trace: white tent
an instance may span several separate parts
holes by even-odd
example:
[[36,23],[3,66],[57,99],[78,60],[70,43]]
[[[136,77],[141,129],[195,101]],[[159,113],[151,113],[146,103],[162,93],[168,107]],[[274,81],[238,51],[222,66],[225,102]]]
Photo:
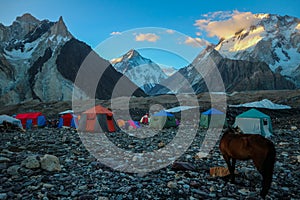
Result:
[[0,124],[2,124],[4,120],[5,121],[9,122],[21,128],[22,130],[22,127],[23,129],[22,124],[20,120],[7,115],[0,115]]

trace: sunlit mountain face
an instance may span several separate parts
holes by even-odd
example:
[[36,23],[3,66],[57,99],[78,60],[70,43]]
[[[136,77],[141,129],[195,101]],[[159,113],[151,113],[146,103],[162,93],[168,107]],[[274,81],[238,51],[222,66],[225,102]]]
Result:
[[272,71],[281,73],[282,75],[295,82],[298,87],[300,86],[300,79],[298,81],[300,60],[300,34],[299,30],[300,26],[300,19],[289,16],[281,16],[269,14],[259,14],[255,15],[250,15],[251,23],[246,23],[247,26],[242,26],[232,35],[225,34],[221,39],[219,43],[215,48],[222,56],[232,59],[255,61],[260,61],[268,64]]

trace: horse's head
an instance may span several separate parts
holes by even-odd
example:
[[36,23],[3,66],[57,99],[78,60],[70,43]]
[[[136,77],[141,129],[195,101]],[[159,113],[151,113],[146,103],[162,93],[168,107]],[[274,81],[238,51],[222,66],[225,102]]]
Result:
[[224,130],[224,134],[239,134],[244,133],[242,131],[238,126],[234,127],[229,126],[228,128]]
[[244,132],[240,129],[241,128],[237,126],[233,129],[235,133],[236,134],[240,134]]

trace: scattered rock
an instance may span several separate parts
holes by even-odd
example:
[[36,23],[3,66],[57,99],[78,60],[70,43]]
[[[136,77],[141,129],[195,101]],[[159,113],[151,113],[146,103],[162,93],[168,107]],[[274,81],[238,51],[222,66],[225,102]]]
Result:
[[40,167],[40,163],[38,159],[37,160],[37,156],[28,156],[23,162],[22,160],[21,166],[24,166],[29,169],[36,169]]
[[175,170],[182,170],[187,171],[185,170],[192,171],[196,171],[196,169],[194,165],[190,163],[186,162],[174,162],[172,165],[172,169]]
[[[92,155],[82,143],[78,133],[72,130],[62,129],[32,129],[21,135],[17,132],[3,134],[0,144],[0,157],[4,158],[0,166],[0,184],[0,199],[20,199],[26,197],[33,199],[98,199],[102,200],[113,199],[222,199],[256,199],[261,189],[261,176],[251,161],[238,161],[235,169],[239,172],[236,177],[236,184],[226,183],[224,179],[217,176],[213,178],[208,174],[214,166],[227,166],[220,153],[217,144],[203,160],[192,156],[198,153],[205,134],[205,130],[200,129],[189,148],[179,157],[175,160],[172,153],[169,158],[174,159],[173,164],[151,172],[142,174],[127,173],[111,169]],[[290,131],[290,125],[283,125],[274,129],[274,135],[271,139],[276,147],[277,156],[271,189],[268,195],[268,199],[300,199],[299,188],[300,181],[299,170],[300,156],[299,152],[300,130]],[[112,142],[119,145],[119,147],[135,153],[135,157],[122,158],[129,162],[123,167],[131,167],[132,163],[139,162],[141,167],[146,158],[139,156],[146,152],[153,152],[160,149],[158,145],[161,141],[168,146],[174,137],[175,129],[156,131],[153,136],[140,139],[129,134],[117,133],[106,133],[105,135]],[[54,154],[56,165],[47,171],[42,163]],[[39,161],[41,166],[37,168],[27,168],[26,163],[32,155],[34,162]],[[116,162],[117,153],[106,150],[110,162]],[[163,162],[165,158],[158,157],[149,162],[156,165]],[[87,146],[91,149],[96,145],[106,145],[97,140],[93,145]],[[146,135],[150,135],[146,126],[137,131],[143,131]],[[31,154],[40,155],[40,159]],[[192,130],[187,125],[186,130]]]
[[57,171],[61,171],[61,168],[59,160],[56,156],[52,155],[49,155],[47,154],[42,157],[40,163],[41,161],[41,168],[47,171],[52,172]]
[[0,163],[3,163],[10,162],[12,161],[8,158],[4,157],[0,157]]
[[177,189],[178,185],[176,181],[170,181],[167,183],[167,187],[173,189]]
[[18,169],[19,171],[20,167],[19,165],[14,165],[12,166],[7,169],[7,173],[12,176],[16,176],[19,175]]

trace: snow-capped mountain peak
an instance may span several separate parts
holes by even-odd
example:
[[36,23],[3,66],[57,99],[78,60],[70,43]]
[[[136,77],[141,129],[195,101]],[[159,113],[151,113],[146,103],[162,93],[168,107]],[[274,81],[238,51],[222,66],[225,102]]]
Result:
[[288,77],[296,83],[296,85],[300,86],[300,80],[295,80],[295,75],[299,75],[298,68],[300,64],[300,19],[289,16],[283,16],[268,14],[256,14],[254,16],[255,20],[247,27],[243,27],[232,36],[221,40],[215,49],[219,51],[222,56],[236,60],[254,60],[267,63],[273,72],[279,72],[283,75]]
[[131,49],[121,57],[114,59],[111,60],[111,63],[114,65],[115,69],[125,75],[132,81],[146,92],[146,93],[152,89],[155,85],[160,83],[160,82],[168,77],[163,71],[159,65],[155,63],[151,60],[141,56],[139,52],[133,49]]

